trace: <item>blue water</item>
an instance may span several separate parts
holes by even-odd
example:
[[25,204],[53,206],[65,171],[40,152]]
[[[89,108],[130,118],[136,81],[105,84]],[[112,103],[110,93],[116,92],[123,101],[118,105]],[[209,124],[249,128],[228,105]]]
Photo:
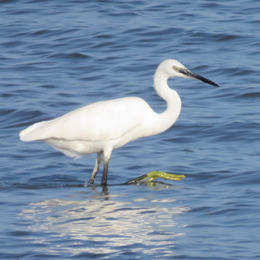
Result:
[[[33,259],[132,259],[149,257],[153,259],[260,259],[259,235],[260,231],[260,159],[260,85],[260,30],[260,2],[251,0],[225,1],[154,1],[23,1],[8,0],[0,2],[0,141],[0,258]],[[181,115],[175,125],[163,134],[135,141],[113,152],[110,163],[107,193],[102,193],[102,187],[83,187],[91,174],[95,160],[95,154],[77,160],[70,159],[42,142],[23,143],[18,139],[19,132],[33,123],[54,118],[86,104],[118,97],[138,96],[146,100],[156,112],[165,110],[165,103],[158,97],[153,89],[153,74],[159,63],[168,58],[177,59],[189,69],[219,84],[218,88],[196,81],[185,79],[171,79],[168,84],[180,94],[183,104]],[[160,180],[149,185],[117,185],[154,170],[187,175],[187,178],[179,182]],[[102,175],[99,171],[96,181],[100,183]]]

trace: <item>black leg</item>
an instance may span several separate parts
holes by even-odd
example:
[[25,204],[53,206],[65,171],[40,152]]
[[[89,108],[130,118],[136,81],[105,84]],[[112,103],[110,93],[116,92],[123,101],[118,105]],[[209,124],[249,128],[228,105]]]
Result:
[[104,160],[103,152],[101,152],[97,154],[97,157],[94,169],[93,170],[91,177],[88,183],[89,184],[94,184],[94,182],[95,178],[100,166]]
[[102,181],[101,185],[104,186],[108,185],[107,184],[107,180],[108,168],[109,160],[105,161],[104,165],[104,169]]
[[142,180],[148,176],[149,175],[145,174],[141,176],[131,180],[123,184],[136,184],[140,182]]
[[96,170],[94,171],[93,172],[89,181],[88,180],[88,184],[94,184],[94,182],[97,172],[98,172],[98,168],[93,170]]

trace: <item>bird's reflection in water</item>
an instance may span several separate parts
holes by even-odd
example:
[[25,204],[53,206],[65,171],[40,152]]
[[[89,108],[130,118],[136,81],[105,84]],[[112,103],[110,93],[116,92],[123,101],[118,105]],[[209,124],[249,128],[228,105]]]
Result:
[[[104,188],[100,191],[101,187],[89,187],[88,191],[74,194],[73,198],[63,199],[56,199],[46,200],[30,204],[30,208],[23,210],[20,215],[24,219],[31,220],[30,230],[38,233],[43,232],[45,233],[37,239],[45,240],[40,243],[52,241],[51,246],[51,251],[69,251],[73,255],[82,253],[101,254],[119,253],[123,248],[135,252],[142,252],[154,250],[158,253],[161,251],[165,253],[174,248],[176,241],[176,237],[184,234],[182,228],[176,226],[176,215],[182,214],[188,211],[189,209],[180,205],[176,200],[171,198],[160,199],[155,196],[148,199],[144,196],[137,196],[137,194],[130,198],[130,193],[122,195],[109,194],[108,187]],[[157,183],[152,183],[148,189],[166,189],[165,184]],[[145,189],[147,192],[147,188],[142,184]]]

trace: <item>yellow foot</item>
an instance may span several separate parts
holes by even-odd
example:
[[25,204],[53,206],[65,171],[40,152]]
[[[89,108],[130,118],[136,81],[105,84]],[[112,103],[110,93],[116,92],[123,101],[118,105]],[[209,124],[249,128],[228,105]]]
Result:
[[171,180],[179,181],[187,176],[184,175],[172,174],[164,172],[157,171],[153,171],[146,174],[134,179],[129,181],[126,183],[124,184],[135,184],[141,182],[150,182],[154,180],[159,177],[164,179]]
[[160,177],[158,178],[163,178],[163,179],[179,181],[187,176],[184,175],[172,174],[164,172],[157,171],[153,171],[146,174],[148,175],[142,180],[140,181],[152,181],[157,178]]

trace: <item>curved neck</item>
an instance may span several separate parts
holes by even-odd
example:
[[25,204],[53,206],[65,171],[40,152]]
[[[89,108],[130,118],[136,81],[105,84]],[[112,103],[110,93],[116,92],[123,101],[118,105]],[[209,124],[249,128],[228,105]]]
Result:
[[156,112],[156,119],[154,122],[152,129],[153,134],[157,134],[162,132],[166,130],[172,126],[179,116],[181,109],[181,100],[178,94],[175,90],[170,89],[167,83],[169,76],[168,78],[167,74],[157,70],[154,77],[154,87],[158,95],[167,102],[167,108],[163,113],[157,114]]

